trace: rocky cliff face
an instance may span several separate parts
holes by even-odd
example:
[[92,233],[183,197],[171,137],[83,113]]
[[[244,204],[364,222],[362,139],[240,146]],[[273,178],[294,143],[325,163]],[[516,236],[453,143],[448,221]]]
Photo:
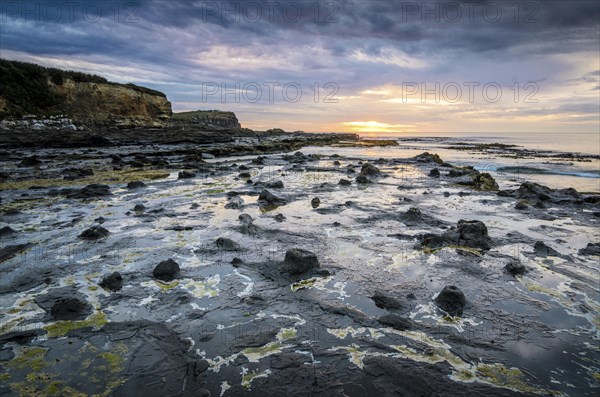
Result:
[[[35,126],[39,129],[56,129],[65,124],[71,129],[71,120],[74,125],[91,127],[102,126],[133,127],[137,126],[156,127],[163,126],[172,115],[171,104],[163,93],[131,84],[112,83],[102,77],[78,72],[43,67],[35,64],[0,59],[0,118],[3,129],[24,128]],[[61,124],[56,119],[63,119],[68,121]]]
[[75,82],[71,80],[66,80],[60,85],[53,85],[53,89],[63,97],[64,101],[60,106],[60,111],[70,116],[76,124],[95,125],[115,125],[124,127],[133,126],[159,126],[172,115],[171,104],[166,97],[144,92],[124,85],[118,85],[106,83]]

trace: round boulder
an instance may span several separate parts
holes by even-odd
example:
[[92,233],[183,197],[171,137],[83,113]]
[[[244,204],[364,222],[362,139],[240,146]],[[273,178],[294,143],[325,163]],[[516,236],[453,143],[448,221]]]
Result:
[[167,260],[163,261],[158,264],[153,271],[153,276],[158,279],[164,281],[168,282],[172,281],[180,270],[179,264],[172,259]]
[[284,267],[284,271],[291,274],[300,274],[305,272],[311,269],[319,267],[319,262],[316,255],[313,253],[303,249],[295,248],[287,251],[283,263]]
[[320,206],[320,199],[317,197],[316,197],[311,200],[311,204],[312,208],[316,209],[317,208]]
[[114,272],[110,274],[105,276],[104,276],[102,280],[99,284],[99,286],[108,291],[117,291],[121,290],[123,283],[123,278],[119,272]]
[[441,309],[445,311],[449,314],[453,316],[458,316],[462,315],[463,310],[466,303],[466,299],[464,294],[458,287],[454,286],[447,286],[443,288],[443,289],[434,300],[435,304]]
[[513,276],[518,275],[524,274],[526,272],[526,268],[525,267],[521,262],[517,260],[513,260],[506,264],[505,268],[507,272],[513,275]]

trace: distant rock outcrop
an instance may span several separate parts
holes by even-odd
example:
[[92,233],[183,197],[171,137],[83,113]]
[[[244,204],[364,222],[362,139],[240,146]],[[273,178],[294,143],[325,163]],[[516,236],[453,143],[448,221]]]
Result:
[[214,128],[220,128],[229,129],[242,128],[236,116],[233,112],[214,110],[198,110],[196,111],[182,112],[173,114],[172,120],[176,122],[181,122],[189,124],[195,124],[207,127]]

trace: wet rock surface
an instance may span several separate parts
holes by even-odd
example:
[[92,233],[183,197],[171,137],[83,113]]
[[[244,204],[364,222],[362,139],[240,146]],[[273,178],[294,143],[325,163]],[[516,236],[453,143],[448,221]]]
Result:
[[[594,368],[600,361],[596,348],[597,288],[596,195],[530,185],[517,193],[522,184],[493,176],[502,189],[500,195],[474,183],[475,170],[446,163],[438,155],[399,152],[395,158],[360,157],[353,150],[308,148],[299,153],[296,144],[283,139],[266,143],[260,153],[249,143],[193,145],[175,144],[108,146],[80,149],[23,150],[0,160],[10,171],[1,183],[2,232],[0,292],[0,379],[2,395],[17,396],[28,387],[53,391],[49,395],[291,395],[427,395],[594,395],[597,382]],[[84,229],[100,226],[110,232],[109,237],[86,241],[78,237]],[[22,159],[36,155],[42,164],[20,168]],[[195,178],[178,181],[179,171],[195,172]],[[93,174],[69,170],[77,178],[64,179],[66,169],[92,170]],[[372,183],[342,183],[360,175]],[[239,172],[249,172],[251,183],[239,178]],[[525,210],[514,209],[519,200],[528,203]],[[310,208],[315,197],[321,202],[317,209]],[[219,158],[252,153],[254,157]],[[440,172],[439,177],[428,177],[433,168]],[[279,149],[291,154],[267,155]],[[131,211],[139,203],[145,211]]]

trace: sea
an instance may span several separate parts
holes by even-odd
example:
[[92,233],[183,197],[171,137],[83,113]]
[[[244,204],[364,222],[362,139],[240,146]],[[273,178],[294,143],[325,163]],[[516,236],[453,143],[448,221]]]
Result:
[[[375,139],[398,140],[398,146],[376,147],[348,147],[336,148],[335,152],[341,155],[358,157],[367,160],[382,158],[405,158],[414,156],[425,151],[438,154],[444,161],[461,166],[472,166],[481,171],[490,173],[496,178],[502,188],[507,188],[524,181],[536,182],[552,188],[574,188],[580,192],[593,193],[600,193],[600,133],[512,133],[490,134],[432,133],[401,133],[380,135],[360,134],[362,138]],[[303,153],[330,154],[332,149],[325,147],[310,147],[303,149]],[[480,144],[495,144],[516,145],[510,148],[493,147],[482,150]]]

